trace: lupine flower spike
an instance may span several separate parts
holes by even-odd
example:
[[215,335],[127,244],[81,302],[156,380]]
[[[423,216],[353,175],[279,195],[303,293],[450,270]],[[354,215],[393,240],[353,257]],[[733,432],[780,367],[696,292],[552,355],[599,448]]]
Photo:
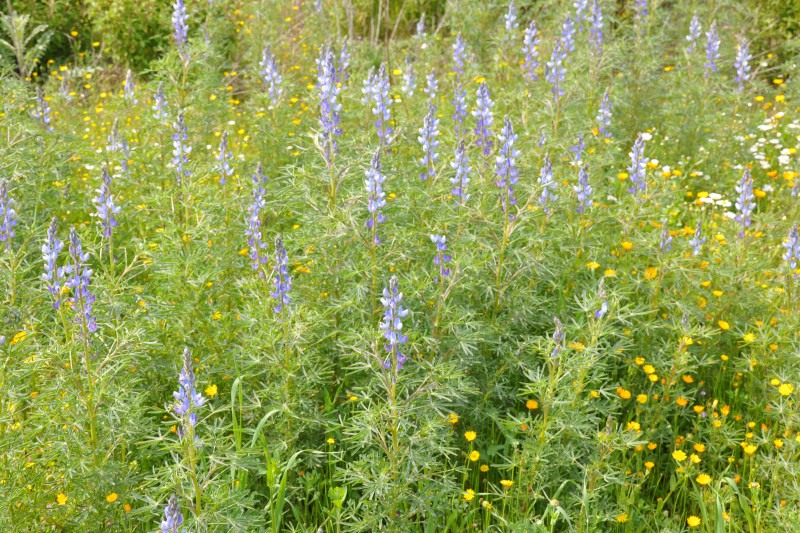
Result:
[[18,223],[17,214],[13,206],[15,202],[8,194],[8,182],[5,180],[0,180],[0,242],[5,242],[5,246],[7,250],[11,250],[11,241],[16,234],[14,228]]
[[542,192],[539,198],[539,203],[543,208],[544,213],[548,214],[551,212],[550,205],[558,199],[558,196],[554,194],[557,184],[553,178],[553,172],[551,160],[547,154],[543,166],[540,170],[540,184],[542,187]]
[[464,74],[465,50],[466,46],[464,41],[460,32],[459,32],[453,45],[453,54],[454,70],[459,78]]
[[435,178],[436,170],[435,165],[438,160],[438,156],[436,150],[439,145],[438,137],[439,133],[439,120],[435,113],[435,108],[429,104],[428,111],[424,119],[423,127],[419,129],[419,134],[418,141],[422,147],[423,155],[420,159],[420,164],[426,169],[420,175],[420,179],[424,181]]
[[558,357],[563,348],[565,336],[563,324],[561,322],[557,317],[554,318],[555,328],[552,337],[554,345],[553,349],[551,353],[551,359],[555,361]]
[[262,240],[261,223],[261,210],[266,206],[265,197],[266,192],[264,186],[267,180],[266,176],[264,176],[261,164],[259,164],[252,178],[253,184],[253,202],[248,208],[248,218],[247,216],[248,227],[245,231],[251,263],[251,267],[259,272],[259,276],[263,278],[265,273],[259,267],[267,262],[268,258],[266,250],[266,243]]
[[453,101],[454,111],[453,117],[455,134],[456,139],[460,139],[465,132],[464,121],[467,115],[466,92],[461,83],[457,82],[454,88],[454,97]]
[[455,200],[456,205],[464,206],[470,197],[467,191],[470,180],[469,175],[470,168],[469,165],[469,159],[465,147],[464,141],[460,140],[455,152],[455,158],[450,167],[455,171],[455,175],[450,180],[454,187],[451,192]]
[[401,369],[407,358],[401,351],[401,347],[409,338],[402,333],[402,319],[408,315],[408,311],[402,306],[402,295],[399,291],[397,276],[393,276],[390,280],[389,287],[383,289],[383,296],[380,301],[385,308],[384,316],[380,325],[386,343],[384,347],[389,356],[383,363],[384,370],[392,370],[393,379],[396,379],[396,375]]
[[228,136],[227,131],[223,131],[221,135],[219,151],[216,157],[217,165],[217,170],[220,176],[220,185],[225,185],[228,177],[232,176],[234,171],[230,164],[230,162],[233,156],[232,152],[228,148]]
[[389,94],[389,80],[385,65],[381,65],[374,83],[372,87],[372,98],[374,105],[371,112],[377,117],[375,124],[380,142],[384,146],[388,146],[393,131],[390,125],[391,118],[390,107],[392,100]]
[[[508,10],[504,16],[505,24],[505,29],[508,34],[510,34],[519,27],[519,23],[517,19],[517,15],[518,11],[513,0],[509,4]],[[506,34],[506,39],[513,38],[512,36]]]
[[347,89],[347,82],[350,77],[349,69],[350,63],[350,55],[346,40],[342,46],[338,59],[338,64],[336,65],[335,74],[336,83],[341,85],[341,90]]
[[798,228],[795,224],[790,230],[787,239],[782,245],[785,251],[782,257],[792,273],[796,271],[798,264],[798,260],[800,260],[800,239],[798,236]]
[[159,83],[158,87],[154,95],[154,103],[152,107],[154,114],[154,118],[158,121],[165,121],[168,117],[167,106],[168,106],[166,97],[163,91],[163,83]]
[[277,301],[276,305],[273,309],[275,313],[280,314],[283,310],[287,310],[290,303],[290,299],[288,295],[291,288],[292,278],[288,272],[288,254],[279,235],[277,236],[275,242],[274,286],[274,290],[269,295]]
[[138,104],[135,94],[135,86],[133,78],[132,72],[129,68],[127,71],[123,89],[124,91],[124,99],[134,106]]
[[268,96],[272,102],[273,106],[277,106],[283,91],[281,86],[282,79],[275,56],[271,51],[270,47],[266,46],[263,51],[261,61],[259,62],[260,70],[260,74],[264,83],[268,89]]
[[377,233],[378,225],[386,220],[385,215],[380,211],[386,204],[385,195],[382,186],[386,178],[381,172],[380,157],[380,148],[378,148],[373,155],[370,167],[367,171],[365,181],[367,196],[367,205],[369,216],[366,222],[366,227],[372,231],[372,244],[378,246],[381,241]]
[[50,110],[49,105],[40,87],[37,85],[36,89],[37,91],[37,109],[31,113],[33,116],[41,121],[46,131],[50,132],[54,130],[51,124]]
[[611,122],[612,115],[610,99],[610,88],[606,88],[597,116],[597,120],[599,124],[598,133],[607,138],[611,138],[611,133],[609,129]]
[[44,272],[41,277],[47,284],[47,288],[54,299],[52,305],[54,309],[59,309],[61,301],[61,281],[64,275],[63,268],[57,267],[58,257],[65,244],[57,238],[58,226],[58,220],[54,216],[47,231],[47,240],[42,246],[42,251],[44,262]]
[[187,49],[188,32],[186,8],[183,0],[176,0],[173,9],[172,21],[174,34],[173,34],[176,46],[180,55],[185,62],[188,62],[189,57]]
[[318,74],[317,88],[320,105],[320,123],[322,131],[322,141],[323,155],[328,165],[332,164],[334,156],[338,150],[338,145],[336,139],[342,133],[339,127],[341,104],[337,102],[339,91],[336,80],[336,71],[333,52],[331,48],[323,48],[320,56],[317,60]]
[[716,63],[720,55],[719,50],[720,44],[720,40],[717,29],[716,21],[712,23],[712,24],[709,30],[706,34],[706,57],[704,77],[708,78],[711,72],[716,73],[717,71],[717,65]]
[[750,79],[750,70],[751,68],[749,62],[752,57],[749,51],[749,44],[746,39],[742,39],[738,46],[734,65],[737,73],[736,78],[738,85],[738,91],[741,92],[744,90],[744,83]]
[[494,103],[491,99],[489,91],[485,81],[478,86],[476,108],[471,114],[476,118],[476,126],[474,132],[477,136],[476,145],[482,148],[483,155],[488,158],[491,152],[492,146],[492,134],[491,127],[493,123],[493,119],[492,110]]
[[664,219],[662,222],[662,230],[660,238],[660,249],[662,252],[666,252],[670,251],[673,239],[670,233],[668,226],[668,220]]
[[604,38],[603,27],[603,18],[602,11],[599,0],[593,0],[589,17],[590,25],[590,43],[592,44],[594,56],[596,61],[601,57],[603,49],[603,42]]
[[[179,375],[178,384],[179,384],[178,391],[173,392],[173,397],[179,402],[174,408],[174,412],[179,416],[183,418],[183,426],[178,432],[179,436],[183,437],[190,428],[193,434],[198,422],[197,410],[205,404],[205,398],[196,389],[196,382],[193,370],[193,364],[191,354],[188,347],[184,349],[183,358],[183,367]],[[195,434],[195,442],[198,438]]]
[[111,239],[113,228],[119,225],[115,217],[121,211],[120,207],[115,205],[111,189],[111,176],[106,165],[102,170],[102,178],[100,188],[95,191],[99,194],[92,200],[96,207],[97,215],[101,222],[102,232],[107,239]]
[[749,169],[745,169],[742,176],[740,183],[735,189],[739,196],[736,201],[735,205],[737,212],[735,220],[740,223],[741,227],[739,235],[740,239],[744,237],[746,228],[751,225],[751,215],[756,206],[755,201],[755,197],[753,189],[753,181],[751,177]]
[[[431,242],[435,244],[436,248],[436,254],[433,260],[435,265],[439,266],[439,271],[438,275],[441,276],[441,279],[449,277],[451,270],[446,266],[452,259],[451,255],[446,253],[447,248],[446,243],[446,236],[442,235],[435,235],[430,235]],[[434,277],[434,281],[438,281],[438,279]]]
[[550,58],[546,64],[546,79],[552,86],[551,91],[553,95],[555,103],[558,104],[560,97],[565,94],[563,87],[566,70],[563,64],[566,53],[561,40],[557,40],[555,44]]
[[432,70],[426,77],[426,88],[422,90],[428,95],[428,104],[435,106],[436,102],[436,96],[438,89],[438,82],[436,76],[435,71]]
[[602,278],[599,285],[598,294],[598,298],[601,303],[600,309],[596,310],[594,313],[595,318],[599,320],[607,313],[608,307],[608,303],[605,288],[605,278]]
[[72,290],[72,295],[70,299],[71,309],[76,312],[75,322],[82,325],[82,334],[86,339],[90,333],[94,333],[97,329],[96,321],[92,314],[95,298],[89,287],[91,280],[92,271],[86,264],[89,258],[89,254],[83,252],[81,240],[73,227],[70,234],[69,254],[72,262],[63,268],[66,279],[65,286]]
[[706,242],[706,238],[702,236],[702,221],[698,219],[696,226],[695,232],[693,237],[689,243],[692,248],[692,255],[696,256],[700,254],[702,247],[702,245]]
[[520,154],[519,150],[514,146],[518,136],[514,132],[510,119],[507,115],[504,120],[504,126],[498,136],[501,146],[500,151],[496,159],[496,171],[497,177],[496,184],[500,191],[500,201],[503,214],[507,216],[509,221],[514,220],[515,216],[511,211],[511,206],[516,205],[517,201],[514,188],[518,181],[519,171],[516,167],[516,160]]
[[578,181],[578,185],[573,187],[578,199],[578,205],[575,212],[582,213],[592,206],[592,200],[591,198],[593,190],[589,182],[588,172],[586,170],[586,165],[580,166]]
[[637,195],[646,191],[646,172],[648,160],[644,155],[645,139],[643,134],[640,132],[629,155],[631,160],[631,164],[628,168],[630,179],[633,185],[627,190],[632,194]]
[[522,50],[524,57],[522,66],[525,77],[530,82],[537,80],[536,70],[539,66],[538,57],[538,47],[539,43],[538,30],[533,19],[529,24],[525,31]]
[[409,98],[413,95],[416,88],[416,78],[414,72],[414,67],[413,62],[410,56],[406,56],[405,61],[405,68],[403,74],[403,93]]
[[173,156],[171,162],[176,171],[176,183],[180,186],[184,177],[191,176],[191,171],[187,168],[188,162],[188,156],[193,149],[187,143],[188,138],[187,129],[184,120],[183,112],[180,111],[173,125],[175,131],[172,136],[173,146]]
[[183,527],[184,519],[181,513],[178,502],[177,497],[173,494],[169,499],[167,506],[164,513],[164,519],[162,520],[159,533],[183,533]]
[[688,46],[687,51],[690,55],[694,50],[697,42],[700,37],[701,31],[701,26],[697,14],[695,13],[692,18],[690,24],[689,33],[685,37],[687,42],[689,42],[689,48]]

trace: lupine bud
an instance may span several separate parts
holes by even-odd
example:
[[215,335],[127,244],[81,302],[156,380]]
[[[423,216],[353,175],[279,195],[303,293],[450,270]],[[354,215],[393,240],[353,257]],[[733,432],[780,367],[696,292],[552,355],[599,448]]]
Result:
[[372,99],[375,105],[372,109],[372,113],[377,117],[375,124],[380,142],[384,146],[389,145],[393,131],[389,124],[391,120],[390,111],[390,107],[392,100],[389,94],[389,80],[385,65],[381,65],[374,83],[372,87]]
[[573,155],[573,161],[575,165],[580,164],[585,147],[584,138],[584,134],[579,134],[576,144],[568,148]]
[[508,10],[504,16],[505,22],[505,28],[508,33],[512,32],[518,28],[519,24],[517,19],[517,15],[518,11],[515,5],[513,0],[509,4]]
[[568,15],[565,19],[562,28],[561,39],[565,59],[567,52],[572,52],[575,48],[575,40],[574,38],[577,30],[573,19]]
[[402,319],[408,315],[408,311],[402,307],[402,295],[399,291],[397,276],[393,276],[390,280],[389,287],[383,289],[383,296],[380,301],[385,308],[384,316],[381,322],[380,327],[386,340],[385,349],[390,357],[384,361],[383,366],[387,370],[392,369],[393,376],[400,371],[407,358],[401,353],[401,346],[407,342],[408,337],[402,334]]
[[292,278],[288,272],[288,255],[280,237],[281,236],[277,236],[275,242],[274,286],[274,290],[269,294],[277,303],[273,309],[275,313],[280,314],[285,308],[288,313],[288,307],[290,300],[288,294],[291,288]]
[[551,359],[556,359],[559,355],[563,347],[564,337],[565,339],[563,323],[556,317],[554,318],[555,328],[552,337],[554,345],[553,349],[551,353]]
[[561,40],[557,40],[555,44],[550,58],[546,64],[546,79],[552,86],[551,91],[553,94],[556,105],[561,97],[565,94],[563,88],[566,70],[563,63],[566,53]]
[[426,88],[422,90],[428,95],[428,103],[435,106],[436,102],[436,96],[438,89],[438,83],[434,69],[426,77]]
[[518,136],[514,133],[512,123],[507,115],[504,120],[504,126],[498,136],[501,146],[498,156],[496,158],[496,173],[498,177],[496,181],[496,185],[500,190],[500,198],[503,214],[507,216],[509,220],[514,220],[515,216],[511,211],[510,207],[517,204],[514,186],[518,183],[519,171],[516,167],[516,159],[520,154],[519,150],[514,146]]
[[605,315],[608,309],[608,305],[605,288],[605,278],[601,278],[598,291],[598,298],[601,302],[601,307],[597,310],[594,313],[595,318],[599,320]]
[[336,83],[340,84],[342,89],[347,89],[347,82],[350,76],[349,69],[350,55],[346,40],[343,44],[339,54],[338,63],[335,70],[335,77]]
[[426,34],[425,27],[425,13],[423,12],[419,20],[416,25],[415,37],[420,38],[424,37]]

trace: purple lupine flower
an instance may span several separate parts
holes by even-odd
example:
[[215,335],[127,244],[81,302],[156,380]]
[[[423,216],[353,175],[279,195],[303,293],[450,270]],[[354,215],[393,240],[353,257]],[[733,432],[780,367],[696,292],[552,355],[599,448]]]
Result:
[[135,86],[133,78],[132,72],[129,68],[127,71],[123,89],[124,93],[124,99],[134,106],[138,104],[135,94]]
[[492,109],[494,105],[489,92],[488,87],[485,82],[481,82],[477,90],[477,96],[476,109],[472,111],[472,115],[476,118],[476,126],[474,132],[478,137],[476,141],[476,145],[482,148],[483,155],[488,158],[491,152],[492,146],[492,133],[491,128],[493,121]]
[[466,46],[464,41],[460,32],[459,32],[453,45],[453,59],[456,73],[458,78],[464,74],[465,50]]
[[630,178],[632,185],[627,191],[635,195],[646,191],[646,172],[649,159],[644,156],[645,140],[643,133],[639,133],[629,156],[631,160],[631,164],[628,168]]
[[422,38],[426,35],[425,14],[423,11],[419,20],[416,25],[415,38]]
[[410,56],[406,56],[405,61],[406,67],[403,73],[403,92],[406,96],[410,98],[413,94],[416,88],[416,76],[415,78],[413,63]]
[[108,139],[108,143],[106,146],[106,150],[110,155],[112,157],[118,153],[120,157],[120,165],[124,173],[127,172],[128,166],[128,158],[130,155],[129,146],[127,141],[123,135],[119,131],[119,119],[115,117]]
[[739,235],[740,239],[745,236],[745,229],[751,225],[751,215],[756,206],[753,188],[753,181],[751,177],[750,170],[746,168],[743,173],[740,183],[735,189],[739,195],[735,203],[735,206],[738,212],[734,219],[741,224],[741,229]]
[[498,177],[496,184],[500,191],[500,198],[502,211],[507,216],[510,221],[514,220],[515,216],[510,209],[512,205],[516,205],[517,201],[515,194],[514,186],[518,183],[519,171],[516,167],[516,159],[520,154],[519,150],[514,146],[517,139],[518,135],[514,133],[512,124],[509,117],[505,115],[504,125],[499,134],[498,139],[501,144],[500,150],[496,160],[496,173]]
[[454,97],[453,101],[454,111],[453,117],[455,134],[456,139],[460,139],[465,132],[464,121],[467,115],[466,92],[461,83],[457,82],[454,87]]
[[693,237],[689,243],[692,248],[692,254],[695,256],[699,255],[701,251],[702,245],[706,242],[706,238],[702,236],[702,221],[698,219],[696,226],[695,232]]
[[537,143],[539,148],[543,147],[544,145],[547,141],[547,137],[546,132],[542,129],[540,136],[538,143]]
[[288,254],[279,235],[277,236],[275,242],[274,286],[274,290],[270,292],[270,296],[277,301],[277,305],[273,308],[274,312],[280,314],[284,308],[288,311],[290,300],[288,293],[291,289],[292,277],[288,272]]
[[381,172],[380,157],[380,146],[373,155],[370,167],[367,171],[365,183],[367,195],[367,208],[370,215],[366,222],[367,228],[371,230],[373,235],[372,242],[375,245],[379,245],[381,241],[377,233],[378,224],[385,222],[386,218],[380,211],[386,204],[385,195],[382,186],[386,178]]
[[575,19],[578,24],[578,28],[581,32],[584,30],[582,22],[589,17],[583,12],[588,11],[588,0],[574,0],[573,5],[575,12]]
[[340,84],[342,89],[347,89],[347,82],[350,76],[349,70],[350,62],[350,54],[346,40],[342,46],[335,71],[335,77],[336,83]]
[[72,295],[69,300],[72,310],[76,312],[75,322],[81,325],[82,335],[88,339],[88,334],[93,333],[97,330],[96,320],[92,315],[93,305],[96,299],[89,288],[93,271],[85,264],[90,254],[82,252],[82,244],[76,230],[71,228],[69,250],[71,262],[62,269],[66,279],[65,286],[72,290]]
[[53,128],[51,124],[50,109],[49,105],[42,92],[41,87],[37,86],[36,88],[37,92],[37,109],[32,112],[33,117],[40,120],[46,131],[52,132]]
[[601,307],[597,310],[594,313],[595,318],[599,320],[607,313],[608,307],[608,303],[606,295],[605,286],[605,278],[601,278],[598,291],[598,298],[601,302]]
[[634,4],[635,16],[638,21],[641,21],[648,16],[649,12],[648,7],[648,0],[635,0]]
[[314,5],[315,5],[315,9],[318,14],[321,14],[323,9],[323,1],[321,0],[315,0]]
[[564,59],[566,56],[562,42],[559,38],[555,44],[550,57],[546,64],[546,79],[552,85],[551,92],[553,93],[555,103],[558,104],[560,97],[564,95],[563,85],[566,71],[564,64]]
[[186,49],[188,38],[188,31],[186,7],[183,0],[176,0],[173,9],[172,21],[174,33],[174,38],[177,49],[184,62],[188,62],[188,52]]
[[154,111],[154,118],[159,121],[165,121],[168,117],[167,109],[168,105],[166,97],[163,91],[163,83],[160,82],[156,91],[154,94],[154,104],[151,109]]
[[552,337],[554,345],[553,349],[551,353],[551,359],[556,359],[559,355],[564,346],[565,333],[563,325],[559,319],[556,317],[554,318],[555,328]]
[[579,133],[576,144],[570,147],[569,150],[572,154],[574,164],[577,165],[581,162],[583,153],[585,148],[584,135]]
[[223,131],[221,137],[219,151],[215,158],[218,164],[217,166],[217,170],[220,174],[220,185],[225,185],[227,178],[233,175],[234,170],[229,163],[233,156],[232,152],[228,148],[228,136],[227,131]]
[[[504,16],[505,24],[505,30],[510,33],[517,29],[519,25],[517,18],[518,11],[513,0],[509,4],[508,10]],[[510,38],[507,35],[506,38]]]
[[524,61],[522,65],[523,71],[527,80],[531,82],[537,79],[536,70],[539,66],[538,57],[538,45],[540,41],[538,35],[538,30],[533,19],[526,29],[524,35],[522,51],[524,55]]
[[706,35],[706,57],[704,77],[708,78],[711,72],[716,73],[717,69],[716,61],[719,59],[720,55],[719,50],[720,44],[720,40],[717,29],[716,21],[714,21]]
[[455,158],[450,167],[455,170],[455,175],[450,180],[454,187],[451,191],[457,205],[464,206],[471,196],[467,192],[467,188],[470,181],[469,176],[470,167],[469,166],[469,159],[465,147],[464,141],[460,140],[455,152]]
[[187,142],[188,139],[187,128],[184,121],[183,111],[180,111],[173,125],[175,132],[172,136],[173,146],[173,155],[171,162],[176,171],[176,181],[178,185],[181,185],[183,178],[191,175],[191,171],[186,167],[188,164],[188,156],[192,150],[191,146]]
[[543,167],[540,170],[540,185],[542,185],[542,192],[539,198],[539,204],[543,206],[544,213],[548,214],[551,212],[549,205],[557,200],[558,196],[553,193],[557,189],[557,184],[553,178],[553,173],[552,164],[548,154],[546,155]]
[[694,13],[690,23],[689,34],[684,38],[690,43],[687,51],[690,55],[694,50],[698,39],[699,39],[701,32],[701,26],[698,17],[696,13]]
[[752,57],[749,51],[749,44],[746,39],[742,39],[738,46],[734,65],[737,73],[736,78],[738,85],[738,91],[741,92],[744,90],[744,82],[750,79],[750,70],[751,68],[749,62]]
[[782,243],[782,247],[786,249],[782,257],[783,260],[787,262],[789,269],[793,272],[797,269],[798,261],[800,258],[800,239],[798,236],[798,229],[796,224],[790,230],[786,241]]
[[262,240],[261,225],[261,210],[266,206],[265,197],[266,192],[264,186],[267,180],[264,174],[260,162],[252,178],[253,184],[253,202],[248,208],[248,218],[247,216],[248,227],[245,233],[249,250],[249,255],[253,270],[259,271],[259,276],[263,278],[264,274],[259,267],[267,262],[268,256],[266,250],[266,243]]
[[268,88],[268,95],[272,102],[273,106],[277,106],[280,98],[283,92],[281,85],[282,79],[275,55],[271,51],[270,47],[266,46],[263,51],[261,60],[258,65],[261,67],[260,74],[264,83]]
[[[178,384],[179,384],[178,391],[173,392],[173,398],[179,402],[173,409],[178,416],[183,417],[183,427],[177,432],[180,437],[184,436],[191,425],[192,431],[197,426],[198,420],[197,410],[205,404],[205,398],[196,389],[196,383],[190,349],[186,347],[183,354],[183,366],[179,375]],[[195,441],[199,440],[196,435]]]
[[420,174],[420,179],[424,181],[429,178],[434,179],[436,172],[435,165],[438,160],[438,156],[435,152],[439,145],[438,134],[439,119],[435,115],[435,107],[429,104],[428,108],[428,112],[424,118],[423,127],[419,129],[419,134],[418,141],[422,147],[423,151],[423,155],[420,159],[420,163],[426,170]]
[[598,113],[597,117],[596,117],[599,124],[598,132],[607,138],[611,138],[611,133],[609,129],[612,115],[610,98],[610,88],[606,88]]
[[368,104],[372,97],[377,80],[377,75],[373,67],[368,74],[363,83],[362,92],[361,103],[365,105]]
[[392,100],[389,94],[390,85],[388,76],[385,65],[381,65],[372,88],[372,99],[375,105],[372,109],[372,113],[377,117],[375,124],[381,145],[389,146],[393,129],[389,126],[391,118],[390,107]]
[[671,250],[673,239],[670,233],[668,225],[668,220],[664,219],[662,222],[662,231],[660,237],[660,243],[659,247],[662,252],[667,252]]
[[401,353],[401,346],[407,342],[408,337],[402,334],[402,319],[410,313],[402,306],[402,295],[399,291],[397,276],[393,276],[390,280],[389,287],[383,289],[383,296],[380,300],[385,309],[384,316],[380,324],[380,328],[386,341],[385,348],[390,357],[384,361],[383,366],[385,370],[392,370],[393,377],[400,371],[407,358]]
[[[433,260],[435,265],[439,266],[439,275],[442,279],[450,276],[451,269],[445,266],[452,260],[451,255],[447,254],[446,237],[445,235],[439,235],[433,234],[429,236],[431,240],[436,246],[436,254]],[[433,281],[437,281],[436,276]]]
[[42,246],[42,251],[44,262],[44,272],[41,277],[47,284],[47,289],[54,298],[52,305],[54,309],[60,308],[61,298],[61,280],[63,277],[63,268],[57,267],[58,257],[65,244],[57,238],[58,224],[57,217],[53,217],[47,233],[47,240]]
[[11,241],[16,234],[14,228],[18,224],[17,215],[13,205],[15,202],[8,194],[8,182],[5,180],[0,180],[0,242],[5,242],[7,251],[11,249]]
[[584,213],[586,209],[592,207],[592,200],[591,198],[593,190],[589,182],[588,172],[586,170],[586,164],[580,167],[578,179],[578,185],[573,187],[578,199],[578,205],[576,209],[576,213]]
[[322,143],[323,149],[323,155],[328,165],[332,164],[334,157],[338,150],[338,145],[335,137],[340,136],[342,132],[339,127],[341,104],[337,102],[337,97],[340,92],[336,82],[336,71],[333,52],[331,48],[323,48],[320,56],[317,60],[318,74],[318,82],[317,86],[320,104],[320,123],[323,135]]
[[573,19],[568,15],[565,19],[562,26],[561,41],[562,42],[564,58],[566,58],[567,53],[575,50],[575,35],[577,31]]
[[436,97],[438,89],[438,82],[436,76],[435,70],[432,70],[426,77],[426,88],[422,90],[428,95],[428,103],[435,105],[436,103]]
[[596,59],[602,55],[604,34],[603,31],[603,18],[602,11],[599,0],[593,0],[589,16],[590,26],[590,41],[593,46],[594,55]]
[[66,74],[62,79],[59,88],[59,92],[67,103],[72,102],[72,97],[70,93],[71,92],[68,83]]
[[102,179],[100,188],[95,191],[99,194],[92,200],[96,207],[97,215],[100,218],[103,235],[107,238],[111,237],[113,229],[118,223],[115,217],[121,211],[120,207],[115,205],[111,189],[111,176],[106,166],[103,166],[102,173]]
[[173,494],[169,499],[160,528],[160,533],[181,533],[184,531],[182,527],[184,520],[179,507],[177,497]]

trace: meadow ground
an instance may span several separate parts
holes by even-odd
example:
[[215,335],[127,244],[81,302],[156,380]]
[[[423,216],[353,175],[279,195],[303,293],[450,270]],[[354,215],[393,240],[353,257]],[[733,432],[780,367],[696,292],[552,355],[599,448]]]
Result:
[[166,2],[117,0],[108,5],[52,2],[50,17],[39,3],[17,2],[3,15],[0,95],[0,530],[85,532],[370,531],[461,532],[469,531],[786,532],[800,528],[799,320],[798,93],[792,25],[736,1],[640,0],[385,2]]

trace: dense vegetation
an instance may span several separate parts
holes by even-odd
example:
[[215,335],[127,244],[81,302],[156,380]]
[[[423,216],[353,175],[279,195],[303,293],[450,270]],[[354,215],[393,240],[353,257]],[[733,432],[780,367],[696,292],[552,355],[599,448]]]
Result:
[[799,306],[798,148],[800,144],[793,2],[763,2],[754,10],[734,0],[447,2],[188,2],[10,2],[2,19],[0,106],[0,530],[21,531],[320,531],[794,531],[800,521]]

